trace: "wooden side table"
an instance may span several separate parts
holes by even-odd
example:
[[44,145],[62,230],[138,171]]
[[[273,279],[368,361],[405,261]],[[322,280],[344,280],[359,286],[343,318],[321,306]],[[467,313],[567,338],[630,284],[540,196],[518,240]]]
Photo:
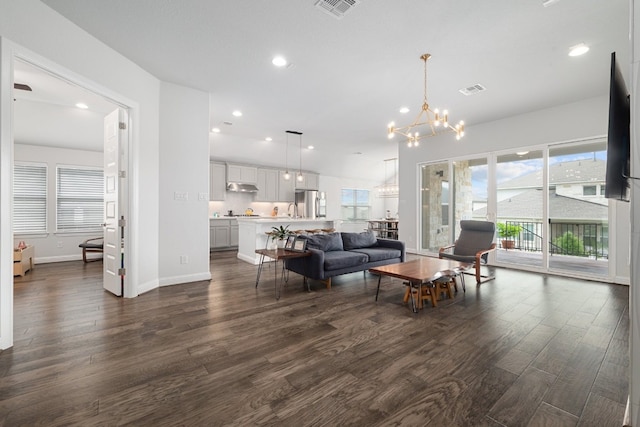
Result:
[[[274,274],[275,295],[277,301],[280,297],[282,284],[284,280],[285,270],[285,261],[288,259],[306,257],[311,255],[310,251],[300,252],[281,249],[256,249],[254,252],[261,255],[256,278],[256,289],[258,286],[265,256],[275,261]],[[278,273],[277,264],[279,260],[283,261],[281,278],[280,281],[280,288],[278,285]],[[309,285],[305,276],[305,281],[307,284],[309,291]]]
[[34,246],[28,244],[27,247],[23,249],[14,249],[13,256],[13,272],[14,276],[24,276],[27,272],[33,268]]

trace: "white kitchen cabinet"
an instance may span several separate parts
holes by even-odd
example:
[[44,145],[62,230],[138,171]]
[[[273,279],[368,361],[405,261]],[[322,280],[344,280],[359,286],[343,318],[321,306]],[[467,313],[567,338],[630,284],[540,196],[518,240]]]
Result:
[[302,172],[303,177],[302,181],[295,180],[295,189],[314,190],[318,190],[319,186],[319,175],[314,173]]
[[227,164],[227,182],[257,184],[258,170],[256,167],[239,165]]
[[210,249],[225,249],[239,246],[238,245],[238,227],[237,220],[233,219],[212,219],[210,222]]
[[226,167],[224,163],[220,163],[210,162],[210,200],[213,201],[225,200],[226,196]]
[[229,238],[230,240],[229,242],[231,247],[238,247],[239,243],[239,227],[236,221],[235,225],[231,225],[230,228],[230,234]]
[[284,171],[279,171],[278,192],[278,202],[294,202],[295,187],[295,173],[290,171],[290,175],[291,175],[289,180],[284,180]]
[[279,200],[278,195],[279,171],[274,169],[263,169],[259,168],[257,171],[257,183],[258,191],[256,195],[256,201],[275,202]]

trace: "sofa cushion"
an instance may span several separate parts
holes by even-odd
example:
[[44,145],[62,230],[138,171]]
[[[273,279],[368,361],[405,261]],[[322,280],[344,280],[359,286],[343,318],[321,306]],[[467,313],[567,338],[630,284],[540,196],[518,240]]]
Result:
[[362,253],[341,251],[331,251],[325,253],[324,262],[324,267],[325,271],[336,270],[360,265],[366,263],[368,259],[367,255]]
[[328,234],[317,234],[313,235],[301,236],[307,240],[307,247],[310,248],[322,250],[323,252],[338,251],[343,251],[343,243],[339,233],[330,233]]
[[372,231],[367,231],[359,233],[353,233],[345,232],[341,233],[344,250],[349,250],[368,247],[375,246],[377,242],[377,239],[375,235]]
[[361,248],[352,250],[351,252],[356,252],[366,254],[368,257],[368,262],[374,262],[391,259],[397,258],[401,258],[401,251],[396,249],[386,248],[372,247],[370,248]]

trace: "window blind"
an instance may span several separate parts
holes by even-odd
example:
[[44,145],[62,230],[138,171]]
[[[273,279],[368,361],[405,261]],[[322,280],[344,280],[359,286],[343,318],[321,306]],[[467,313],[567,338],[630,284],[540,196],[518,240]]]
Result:
[[103,171],[99,169],[93,169],[58,166],[57,171],[57,211],[56,218],[58,231],[94,231],[101,230],[101,225],[103,221],[103,205],[104,199],[103,188]]
[[46,233],[47,229],[47,165],[15,163],[14,168],[14,182],[13,189],[14,193],[13,216],[13,225],[14,233]]

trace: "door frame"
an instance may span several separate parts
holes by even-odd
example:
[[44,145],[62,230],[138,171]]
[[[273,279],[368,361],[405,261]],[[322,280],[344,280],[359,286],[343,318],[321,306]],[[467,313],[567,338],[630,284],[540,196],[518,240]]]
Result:
[[[133,203],[136,193],[134,184],[137,180],[135,165],[140,157],[137,149],[138,143],[139,104],[134,101],[21,46],[1,36],[0,38],[0,203],[4,208],[0,213],[0,253],[7,254],[13,252],[13,230],[12,226],[14,141],[13,136],[14,120],[12,103],[13,65],[15,60],[21,60],[52,74],[59,78],[105,98],[111,102],[128,111],[128,146],[124,163],[126,178],[124,187],[125,201],[122,211],[127,219],[127,231],[125,235],[125,264],[127,268],[124,284],[124,297],[130,298],[139,295],[136,286],[138,273],[137,268],[139,241],[137,230],[139,211],[137,204]],[[10,257],[3,255],[0,259],[0,350],[13,346],[13,278]]]

